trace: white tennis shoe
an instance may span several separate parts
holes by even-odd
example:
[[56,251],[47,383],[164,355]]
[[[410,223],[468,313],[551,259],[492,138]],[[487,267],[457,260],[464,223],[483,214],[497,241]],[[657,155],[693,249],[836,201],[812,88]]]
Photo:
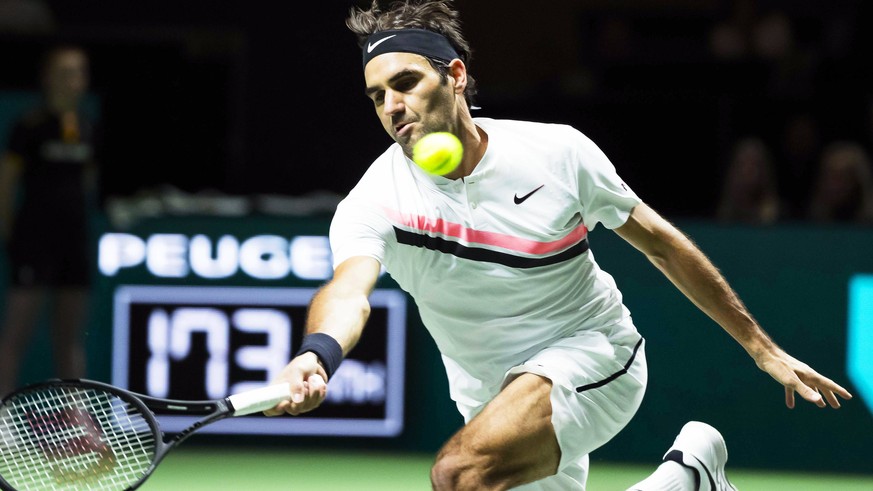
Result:
[[699,491],[737,491],[736,487],[730,483],[725,474],[725,467],[728,457],[726,445],[721,433],[709,424],[695,421],[691,421],[685,424],[675,439],[673,444],[663,457],[664,461],[673,461],[697,471],[699,478]]

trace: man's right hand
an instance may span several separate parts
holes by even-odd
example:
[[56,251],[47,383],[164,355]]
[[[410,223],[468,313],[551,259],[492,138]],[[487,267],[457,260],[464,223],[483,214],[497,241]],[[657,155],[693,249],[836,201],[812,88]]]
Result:
[[277,416],[285,413],[293,415],[298,415],[312,410],[318,407],[326,397],[327,385],[326,381],[327,377],[326,372],[319,362],[317,356],[311,352],[307,352],[295,357],[282,371],[279,377],[271,382],[275,384],[282,383],[290,383],[292,396],[291,400],[281,402],[274,407],[263,412],[267,416]]

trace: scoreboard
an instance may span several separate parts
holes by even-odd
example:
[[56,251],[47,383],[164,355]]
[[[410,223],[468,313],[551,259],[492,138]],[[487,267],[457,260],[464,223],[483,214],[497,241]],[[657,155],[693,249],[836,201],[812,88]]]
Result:
[[[111,383],[148,396],[184,400],[210,400],[270,384],[301,345],[308,305],[316,290],[332,275],[330,245],[325,235],[278,235],[267,228],[254,233],[229,230],[226,221],[195,232],[174,228],[103,234],[98,241],[98,268],[112,311]],[[403,430],[407,307],[407,296],[385,277],[370,296],[371,314],[361,339],[329,381],[326,401],[316,410],[297,416],[268,418],[260,414],[224,420],[202,429],[206,432],[229,434],[313,435],[395,437]],[[177,432],[191,424],[195,418],[169,414],[157,414],[164,429]]]

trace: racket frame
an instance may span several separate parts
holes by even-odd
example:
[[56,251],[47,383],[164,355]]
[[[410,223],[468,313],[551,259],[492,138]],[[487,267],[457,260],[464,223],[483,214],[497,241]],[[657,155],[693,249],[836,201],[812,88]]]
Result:
[[[8,394],[0,400],[0,408],[6,405],[8,401],[24,393],[50,387],[62,388],[66,387],[85,390],[90,389],[106,392],[135,407],[141,414],[151,430],[155,441],[155,450],[152,461],[141,477],[123,491],[136,490],[146,481],[169,452],[199,429],[205,426],[234,415],[234,409],[229,396],[223,399],[190,401],[158,398],[138,393],[109,384],[89,379],[64,379],[54,378],[26,385]],[[187,415],[204,417],[179,432],[170,434],[163,432],[154,410]],[[3,478],[0,474],[0,488],[4,491],[18,491]]]

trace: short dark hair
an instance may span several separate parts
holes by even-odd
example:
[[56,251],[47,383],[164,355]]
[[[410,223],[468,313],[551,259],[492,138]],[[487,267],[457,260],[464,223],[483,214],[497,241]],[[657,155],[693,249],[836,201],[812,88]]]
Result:
[[[347,26],[357,37],[358,45],[361,49],[373,33],[394,29],[414,28],[430,30],[446,37],[468,69],[472,58],[472,51],[462,32],[459,12],[452,7],[452,0],[416,0],[394,1],[389,4],[387,9],[380,8],[378,0],[373,0],[368,10],[353,6],[346,21]],[[477,92],[476,80],[468,73],[467,84],[464,94],[468,106],[473,106],[473,99]],[[428,57],[430,63],[445,79],[448,75],[446,63]]]

